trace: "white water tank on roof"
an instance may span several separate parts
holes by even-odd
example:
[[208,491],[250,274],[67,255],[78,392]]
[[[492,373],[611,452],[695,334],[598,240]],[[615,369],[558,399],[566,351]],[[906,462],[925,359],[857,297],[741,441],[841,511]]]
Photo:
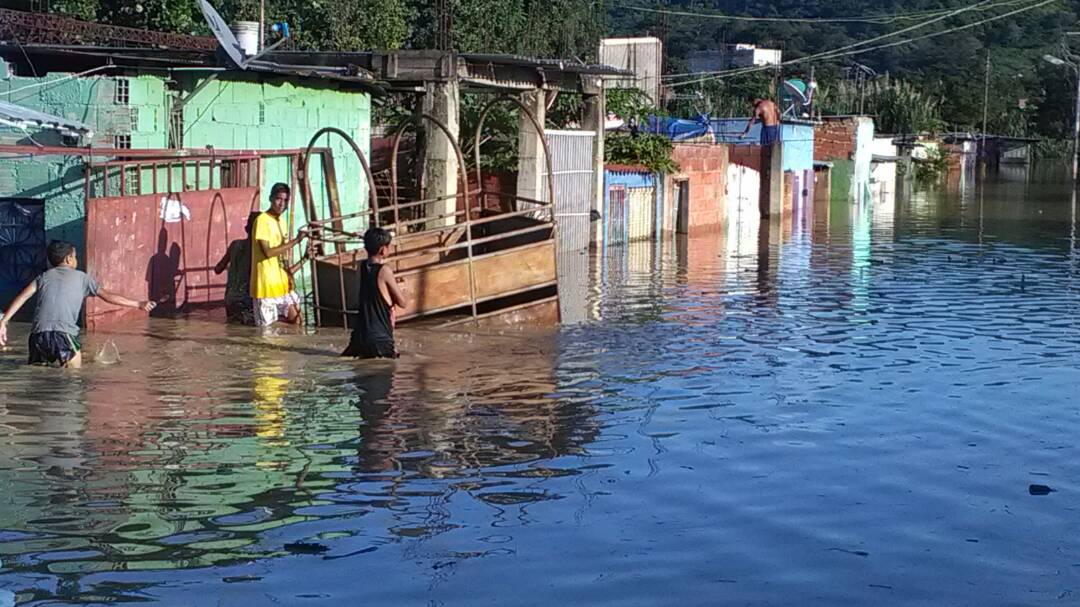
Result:
[[246,56],[251,56],[257,54],[259,45],[259,23],[251,21],[238,21],[233,23],[231,28],[241,48]]

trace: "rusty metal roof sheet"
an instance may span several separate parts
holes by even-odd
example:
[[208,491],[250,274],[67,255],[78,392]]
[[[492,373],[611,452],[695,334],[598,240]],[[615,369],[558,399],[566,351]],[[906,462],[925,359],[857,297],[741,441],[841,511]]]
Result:
[[[58,71],[68,72],[99,66],[132,69],[182,70],[227,73],[244,73],[240,70],[224,67],[214,51],[196,50],[170,50],[100,47],[45,46],[29,45],[17,46],[0,43],[0,56],[17,63],[26,58],[32,61],[39,72]],[[268,61],[256,61],[249,64],[246,71],[271,75],[334,81],[354,86],[368,93],[379,95],[386,94],[369,71],[344,67],[330,67],[284,64]]]

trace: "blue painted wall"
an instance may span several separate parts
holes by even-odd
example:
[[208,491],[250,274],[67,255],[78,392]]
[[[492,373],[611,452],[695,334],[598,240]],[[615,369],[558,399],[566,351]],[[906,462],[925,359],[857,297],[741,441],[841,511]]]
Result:
[[[804,171],[813,169],[814,132],[813,123],[805,121],[784,121],[781,126],[783,171]],[[746,136],[740,136],[747,122],[746,118],[729,118],[712,120],[714,134],[717,142],[738,145],[755,145],[760,142],[761,124],[756,122]]]
[[[603,227],[602,232],[603,246],[611,245],[611,237],[608,232],[613,218],[610,217],[610,190],[612,186],[623,186],[627,189],[655,188],[657,198],[660,194],[658,185],[659,181],[656,174],[646,171],[621,171],[605,170],[604,183]],[[629,234],[629,226],[630,212],[628,199],[624,216],[617,220],[621,222],[623,234]]]

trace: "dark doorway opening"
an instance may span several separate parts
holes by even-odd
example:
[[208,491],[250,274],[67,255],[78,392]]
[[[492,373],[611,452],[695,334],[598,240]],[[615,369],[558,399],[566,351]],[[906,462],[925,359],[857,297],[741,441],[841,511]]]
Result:
[[677,201],[676,218],[676,233],[685,235],[688,231],[689,215],[689,180],[680,180],[675,182],[675,197]]

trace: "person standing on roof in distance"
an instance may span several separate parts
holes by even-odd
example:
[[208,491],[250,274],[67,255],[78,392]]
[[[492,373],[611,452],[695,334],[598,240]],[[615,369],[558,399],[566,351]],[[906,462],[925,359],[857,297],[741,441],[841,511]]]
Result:
[[268,326],[279,320],[292,324],[300,323],[299,298],[293,289],[290,276],[282,257],[302,241],[306,234],[303,230],[293,240],[286,240],[287,229],[283,217],[290,200],[291,190],[287,184],[275,183],[270,190],[269,208],[255,219],[252,234],[251,292],[255,325],[262,327]]
[[779,141],[780,129],[780,113],[775,103],[770,100],[758,98],[754,100],[753,107],[753,112],[743,132],[740,136],[744,137],[748,134],[755,122],[760,119],[762,125],[760,142],[762,146],[770,146]]

